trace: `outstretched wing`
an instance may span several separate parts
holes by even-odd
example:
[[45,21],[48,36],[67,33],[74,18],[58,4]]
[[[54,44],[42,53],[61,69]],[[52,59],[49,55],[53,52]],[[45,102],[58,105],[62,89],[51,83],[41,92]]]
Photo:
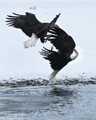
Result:
[[32,33],[30,29],[30,28],[35,27],[33,26],[40,24],[38,23],[42,23],[38,21],[34,14],[33,14],[26,12],[26,14],[25,15],[21,15],[13,13],[14,16],[7,15],[9,16],[6,18],[8,20],[5,22],[8,22],[7,25],[17,28],[23,29],[22,30],[23,32],[30,37],[31,37]]
[[49,50],[44,47],[40,53],[43,57],[44,59],[45,57],[45,59],[50,61],[51,68],[55,70],[59,70],[63,68],[69,61],[66,56],[54,51],[50,50]]
[[64,31],[60,28],[56,26],[54,27],[50,30],[51,36],[48,40],[53,44],[56,48],[57,49],[61,52],[66,53],[70,53],[71,54],[72,53],[74,48],[75,48],[75,43],[72,37],[70,36]]

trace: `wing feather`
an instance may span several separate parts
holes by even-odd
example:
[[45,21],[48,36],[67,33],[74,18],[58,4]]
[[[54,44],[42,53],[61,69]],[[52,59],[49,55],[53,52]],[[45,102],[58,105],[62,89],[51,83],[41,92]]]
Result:
[[55,70],[61,70],[69,61],[66,56],[67,55],[63,55],[57,52],[50,50],[48,50],[48,49],[44,47],[40,53],[43,57],[44,59],[45,57],[45,59],[50,61],[51,68]]
[[53,36],[49,38],[49,40],[56,48],[57,49],[62,52],[64,53],[68,53],[72,54],[73,50],[75,47],[75,43],[72,37],[70,36],[64,31],[60,28],[56,27],[53,27],[50,31],[51,34],[54,34],[54,38],[52,38]]
[[35,15],[27,12],[26,13],[25,15],[21,15],[14,13],[13,12],[13,16],[7,15],[7,19],[6,17],[7,21],[6,20],[7,24],[7,25],[17,28],[23,29],[22,30],[23,32],[30,37],[31,37],[32,33],[30,29],[31,28],[40,23],[42,23],[38,21]]
[[44,38],[49,30],[52,28],[60,15],[60,13],[57,15],[56,16],[50,23],[42,23],[39,21],[37,19],[35,15],[27,12],[26,13],[25,15],[18,15],[20,14],[13,13],[13,16],[9,15],[8,14],[6,19],[7,19],[6,23],[7,21],[7,25],[17,28],[23,29],[22,30],[23,32],[30,37],[31,37],[33,32],[34,33],[36,34],[38,38],[40,38],[42,43],[44,43],[45,39],[44,41]]

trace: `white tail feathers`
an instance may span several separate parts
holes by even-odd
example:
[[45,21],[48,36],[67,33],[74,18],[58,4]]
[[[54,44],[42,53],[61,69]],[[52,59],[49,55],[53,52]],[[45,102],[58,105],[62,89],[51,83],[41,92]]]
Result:
[[59,72],[59,70],[55,70],[50,74],[49,79],[49,80],[53,80],[58,72]]
[[24,46],[25,48],[34,47],[36,45],[38,38],[33,32],[31,38],[31,39],[28,40],[24,42]]

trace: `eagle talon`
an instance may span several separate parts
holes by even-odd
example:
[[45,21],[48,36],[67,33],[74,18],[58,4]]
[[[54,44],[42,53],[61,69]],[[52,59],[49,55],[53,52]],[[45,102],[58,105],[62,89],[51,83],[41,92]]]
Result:
[[53,51],[53,46],[51,46],[51,51]]
[[48,39],[52,36],[51,35],[47,35],[45,40],[50,40]]

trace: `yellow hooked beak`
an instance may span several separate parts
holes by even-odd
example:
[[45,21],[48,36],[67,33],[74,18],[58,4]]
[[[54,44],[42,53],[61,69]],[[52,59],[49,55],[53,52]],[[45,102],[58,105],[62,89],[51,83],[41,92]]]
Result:
[[73,49],[74,52],[78,53],[76,49]]

